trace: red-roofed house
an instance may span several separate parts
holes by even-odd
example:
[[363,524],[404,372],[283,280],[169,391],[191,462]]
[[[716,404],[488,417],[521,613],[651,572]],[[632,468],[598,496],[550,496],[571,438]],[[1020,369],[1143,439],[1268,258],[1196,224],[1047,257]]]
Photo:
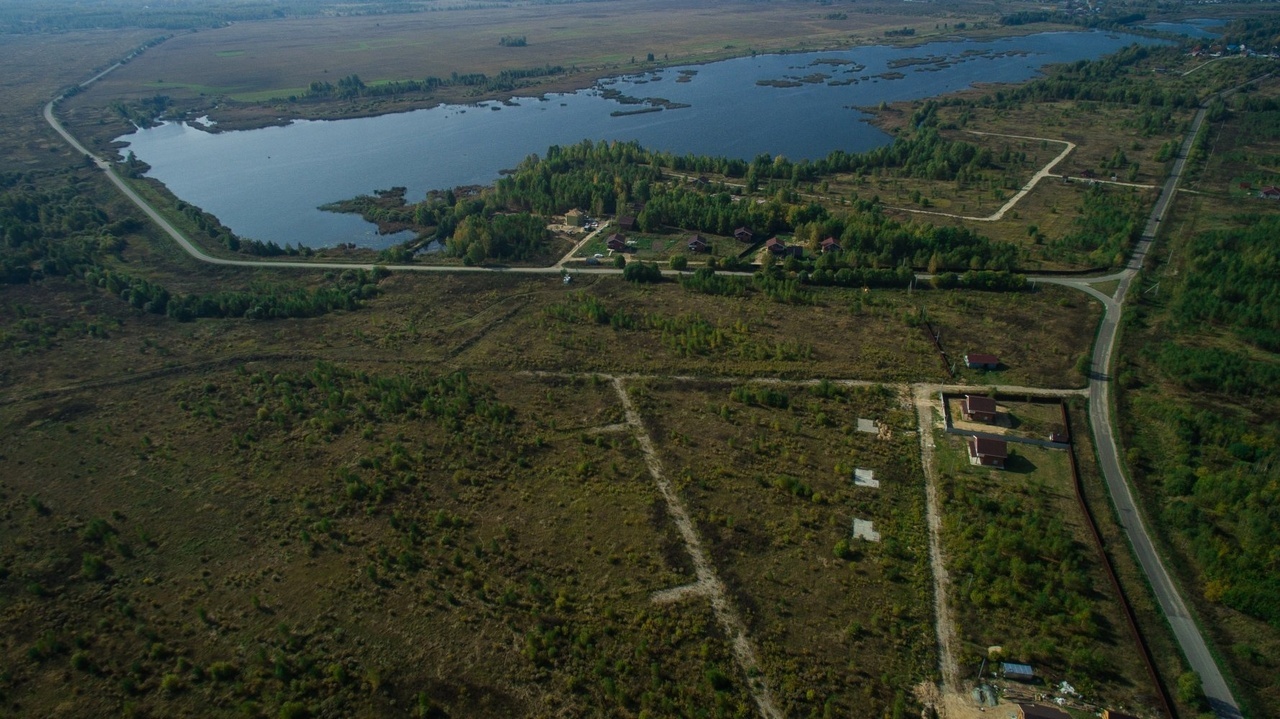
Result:
[[709,250],[709,245],[705,239],[700,234],[695,234],[688,239],[687,247],[690,252],[705,252]]
[[626,240],[623,235],[615,233],[609,236],[606,242],[606,247],[610,250],[622,252],[627,250]]
[[1265,186],[1259,192],[1259,197],[1265,199],[1280,199],[1280,188],[1273,186]]
[[745,227],[740,227],[735,229],[733,234],[736,240],[746,243],[750,243],[754,241],[754,233],[749,229]]
[[997,412],[997,403],[993,398],[977,395],[965,395],[962,405],[962,412],[966,420],[986,422],[994,422]]
[[799,245],[794,245],[788,246],[783,241],[776,237],[768,239],[765,244],[765,249],[775,256],[781,257],[792,256],[799,258],[803,257],[803,248]]
[[968,443],[968,449],[971,464],[1003,468],[1008,455],[1007,442],[997,439],[981,437],[970,437]]
[[834,252],[838,252],[842,251],[842,248],[834,237],[829,237],[820,242],[820,248],[823,253]]

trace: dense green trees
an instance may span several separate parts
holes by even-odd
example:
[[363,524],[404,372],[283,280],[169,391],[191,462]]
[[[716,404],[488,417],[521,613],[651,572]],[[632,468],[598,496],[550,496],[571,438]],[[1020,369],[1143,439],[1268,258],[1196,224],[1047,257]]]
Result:
[[204,294],[175,295],[158,283],[123,272],[109,258],[125,247],[124,236],[140,228],[134,219],[113,220],[90,199],[93,187],[70,176],[56,178],[9,174],[0,178],[0,284],[21,284],[58,276],[80,281],[118,297],[138,310],[186,321],[201,317],[240,317],[259,319],[314,316],[341,309],[352,310],[377,293],[378,274],[354,269],[337,274],[327,286],[308,288],[282,282],[259,282],[246,291],[222,291]]

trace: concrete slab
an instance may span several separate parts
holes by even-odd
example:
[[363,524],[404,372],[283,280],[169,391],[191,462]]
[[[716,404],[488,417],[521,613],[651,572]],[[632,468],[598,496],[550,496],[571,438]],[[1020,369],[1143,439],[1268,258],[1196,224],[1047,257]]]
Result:
[[874,478],[874,470],[858,468],[854,470],[854,481],[855,485],[860,487],[877,488],[880,486],[880,482]]
[[853,536],[873,542],[879,542],[882,536],[873,529],[873,522],[869,520],[853,519],[852,526]]
[[875,420],[871,419],[859,418],[857,424],[857,428],[859,432],[878,434],[879,431],[878,424]]

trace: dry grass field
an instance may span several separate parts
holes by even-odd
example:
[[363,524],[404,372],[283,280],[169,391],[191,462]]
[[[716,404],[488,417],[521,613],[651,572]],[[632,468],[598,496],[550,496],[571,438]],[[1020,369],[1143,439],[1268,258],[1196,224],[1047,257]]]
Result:
[[[160,92],[184,99],[200,95],[255,100],[298,93],[314,80],[331,81],[355,73],[367,82],[445,77],[453,73],[487,73],[552,65],[575,67],[587,74],[625,69],[650,53],[667,62],[699,62],[757,51],[835,47],[867,39],[883,41],[883,30],[918,25],[920,35],[943,34],[932,27],[939,19],[933,11],[882,2],[845,10],[845,19],[827,18],[832,9],[798,3],[757,4],[732,0],[692,3],[687,0],[611,0],[586,4],[517,4],[510,7],[366,17],[290,20],[244,24],[177,36],[109,79],[85,98],[90,105],[104,97],[144,97]],[[953,10],[956,20],[985,19],[991,8],[975,2]],[[525,36],[527,47],[501,47],[502,36]],[[581,86],[591,80],[585,77],[568,82]]]

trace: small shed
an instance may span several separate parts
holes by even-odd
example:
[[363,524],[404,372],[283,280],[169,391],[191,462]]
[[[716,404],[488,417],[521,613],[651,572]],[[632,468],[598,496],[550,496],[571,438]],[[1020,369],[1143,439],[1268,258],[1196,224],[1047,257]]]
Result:
[[695,234],[688,239],[687,245],[688,251],[698,253],[709,251],[709,244],[704,237],[699,234]]
[[841,252],[842,248],[834,237],[829,237],[820,242],[820,249],[822,253],[837,252]]
[[1021,663],[1001,662],[1000,667],[1000,673],[1003,678],[1021,681],[1031,681],[1035,679],[1034,669],[1029,665]]
[[584,225],[584,213],[577,209],[570,209],[565,215],[565,224],[574,227],[580,227]]
[[748,243],[754,242],[754,233],[749,229],[745,227],[740,227],[735,229],[733,235],[735,239],[741,242]]
[[624,231],[634,231],[636,228],[636,217],[632,215],[623,215],[618,217],[617,221],[620,229]]
[[994,370],[998,368],[1000,364],[1000,359],[995,355],[980,353],[969,353],[964,356],[964,360],[967,367],[973,369],[979,369]]
[[[984,437],[970,437],[968,443],[968,450],[971,464],[975,465],[988,466],[1003,468],[1008,457],[1007,441]],[[1002,664],[1002,671],[1004,666],[1027,666],[1025,665],[1012,665]]]
[[606,247],[610,250],[622,252],[627,250],[626,238],[623,235],[615,233],[615,234],[610,235],[606,241]]
[[993,398],[977,395],[965,395],[962,405],[962,411],[964,418],[971,421],[988,422],[993,422],[997,414],[997,403]]

